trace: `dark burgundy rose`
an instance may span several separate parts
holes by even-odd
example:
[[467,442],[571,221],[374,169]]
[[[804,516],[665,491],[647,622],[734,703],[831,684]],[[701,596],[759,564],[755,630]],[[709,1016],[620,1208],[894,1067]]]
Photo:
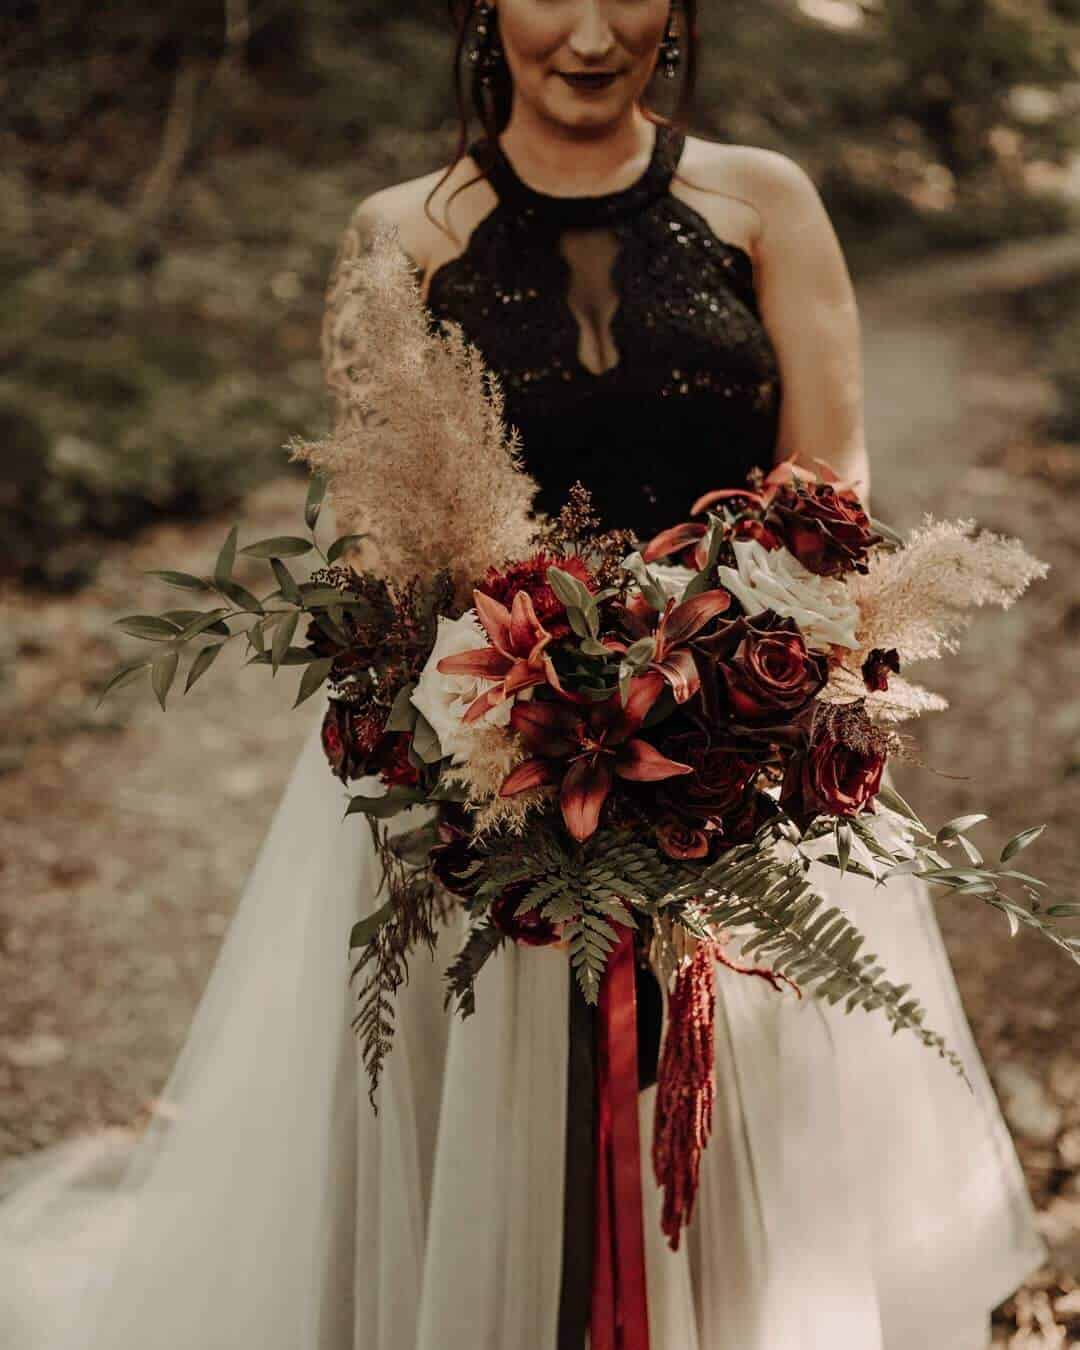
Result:
[[726,688],[730,712],[735,721],[749,726],[791,721],[806,708],[825,684],[828,672],[825,655],[809,651],[794,619],[782,618],[770,610],[757,616],[740,620],[741,628],[735,631],[735,636],[741,635],[734,651],[718,668]]
[[765,523],[781,535],[787,547],[807,569],[819,575],[838,576],[851,571],[867,572],[866,558],[870,547],[880,541],[858,499],[850,489],[839,490],[827,483],[793,483],[782,488],[772,500]]
[[481,856],[472,846],[469,814],[461,804],[453,802],[442,802],[437,823],[438,842],[429,850],[429,867],[438,882],[448,891],[463,898],[472,898],[482,879],[479,869],[475,874],[466,875]]
[[792,757],[788,765],[781,790],[780,804],[798,821],[807,822],[817,815],[855,816],[865,809],[879,791],[887,754],[872,745],[858,748],[842,742],[834,726],[827,722],[816,730],[807,750]]
[[889,685],[889,673],[900,674],[900,661],[897,649],[873,649],[862,666],[862,675],[867,689],[876,692],[887,692]]
[[[765,821],[778,814],[779,809],[772,796],[752,788],[746,794],[738,808],[724,817],[719,823],[719,841],[723,848],[750,841]],[[714,845],[714,853],[718,851]]]
[[661,851],[668,857],[682,860],[706,858],[710,851],[710,839],[708,833],[698,825],[685,822],[672,814],[660,819],[655,828],[656,841]]
[[706,727],[666,737],[662,748],[665,755],[691,765],[694,772],[665,780],[656,786],[656,801],[663,808],[688,823],[701,823],[722,817],[740,806],[747,788],[760,770],[760,762],[729,745],[711,743]]
[[541,916],[539,905],[522,914],[515,914],[516,906],[525,896],[535,883],[533,879],[526,879],[510,884],[491,905],[490,913],[493,924],[507,936],[519,943],[532,946],[549,945],[559,940],[560,932],[554,922]]
[[415,786],[419,781],[419,771],[409,760],[408,753],[411,736],[408,732],[388,732],[381,737],[372,757],[372,766],[386,784],[390,786]]
[[377,714],[367,711],[360,711],[341,700],[331,699],[328,703],[321,731],[322,746],[333,773],[345,782],[364,776],[368,772],[367,762],[382,735],[383,719]]

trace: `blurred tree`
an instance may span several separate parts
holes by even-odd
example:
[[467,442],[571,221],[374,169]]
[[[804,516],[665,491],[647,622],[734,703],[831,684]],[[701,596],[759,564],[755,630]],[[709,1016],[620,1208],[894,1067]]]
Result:
[[[907,115],[923,130],[940,161],[958,179],[989,164],[995,159],[990,137],[996,128],[1018,122],[1010,101],[1016,88],[1035,86],[1048,92],[1078,77],[1069,55],[1080,50],[1080,33],[1070,19],[1080,18],[1080,7],[1075,0],[1060,0],[1055,6],[1043,0],[885,0],[885,40],[893,47],[898,66],[893,94],[896,110]],[[1047,132],[1054,132],[1053,118],[1047,118]]]

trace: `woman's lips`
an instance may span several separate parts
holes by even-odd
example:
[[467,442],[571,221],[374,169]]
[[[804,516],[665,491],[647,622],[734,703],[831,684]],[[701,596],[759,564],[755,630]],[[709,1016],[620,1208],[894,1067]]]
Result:
[[618,77],[618,72],[592,73],[581,73],[575,74],[563,72],[557,72],[572,88],[582,91],[597,91],[609,88]]

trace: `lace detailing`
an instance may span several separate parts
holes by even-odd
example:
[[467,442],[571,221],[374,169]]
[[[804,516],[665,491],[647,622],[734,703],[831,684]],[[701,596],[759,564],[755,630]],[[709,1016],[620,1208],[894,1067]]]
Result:
[[604,194],[567,196],[547,194],[526,184],[520,177],[499,142],[482,137],[471,143],[468,153],[487,175],[501,202],[529,220],[541,221],[555,228],[582,228],[603,226],[639,213],[667,191],[681,155],[685,137],[681,129],[655,123],[655,130],[649,163],[637,180],[625,188]]
[[429,281],[427,305],[433,324],[446,318],[459,322],[503,383],[506,421],[521,430],[526,465],[541,484],[539,508],[557,511],[570,484],[580,477],[591,488],[605,522],[647,532],[684,515],[694,497],[707,488],[742,482],[750,466],[772,464],[781,398],[778,361],[758,311],[752,258],[743,248],[718,238],[702,215],[669,190],[686,139],[680,129],[658,125],[648,166],[629,187],[601,195],[561,197],[540,192],[522,181],[499,144],[479,139],[469,153],[488,174],[499,201],[474,229],[463,252],[436,268]]

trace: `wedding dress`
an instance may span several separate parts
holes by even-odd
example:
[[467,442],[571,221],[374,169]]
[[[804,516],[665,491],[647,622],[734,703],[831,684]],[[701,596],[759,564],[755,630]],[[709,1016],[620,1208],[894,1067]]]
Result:
[[[376,858],[364,821],[342,817],[346,789],[328,772],[319,737],[325,694],[300,711],[311,727],[249,877],[181,1056],[131,1157],[115,1136],[76,1142],[0,1204],[0,1346],[25,1350],[555,1350],[561,1272],[569,962],[563,949],[506,945],[478,976],[476,1013],[464,1022],[443,1013],[443,973],[463,939],[464,915],[443,930],[434,961],[420,951],[397,998],[396,1033],[373,1113],[352,1032],[346,937],[353,922],[381,904]],[[963,1058],[973,1090],[912,1036],[892,1036],[883,1016],[839,1009],[718,967],[716,1019],[717,1106],[693,1217],[675,1253],[660,1232],[660,1197],[649,1162],[654,1086],[639,1093],[649,1333],[652,1350],[984,1350],[991,1310],[1046,1258],[1016,1154],[968,1027],[928,895],[915,879],[897,879],[884,888],[816,866],[816,881],[865,933],[893,980],[911,982],[933,1026]],[[631,188],[597,197],[547,197],[522,182],[499,145],[472,145],[498,199],[459,255],[435,270],[427,301],[432,320],[457,318],[500,375],[546,510],[558,505],[571,481],[585,479],[606,519],[644,531],[681,519],[700,490],[737,483],[774,453],[779,386],[776,358],[757,312],[750,255],[721,239],[675,189],[682,134],[660,126],[648,166]],[[349,364],[347,293],[331,284],[324,347],[332,391]],[[589,340],[577,318],[601,313],[608,284],[619,299],[607,333]],[[347,232],[338,264],[357,241]]]

